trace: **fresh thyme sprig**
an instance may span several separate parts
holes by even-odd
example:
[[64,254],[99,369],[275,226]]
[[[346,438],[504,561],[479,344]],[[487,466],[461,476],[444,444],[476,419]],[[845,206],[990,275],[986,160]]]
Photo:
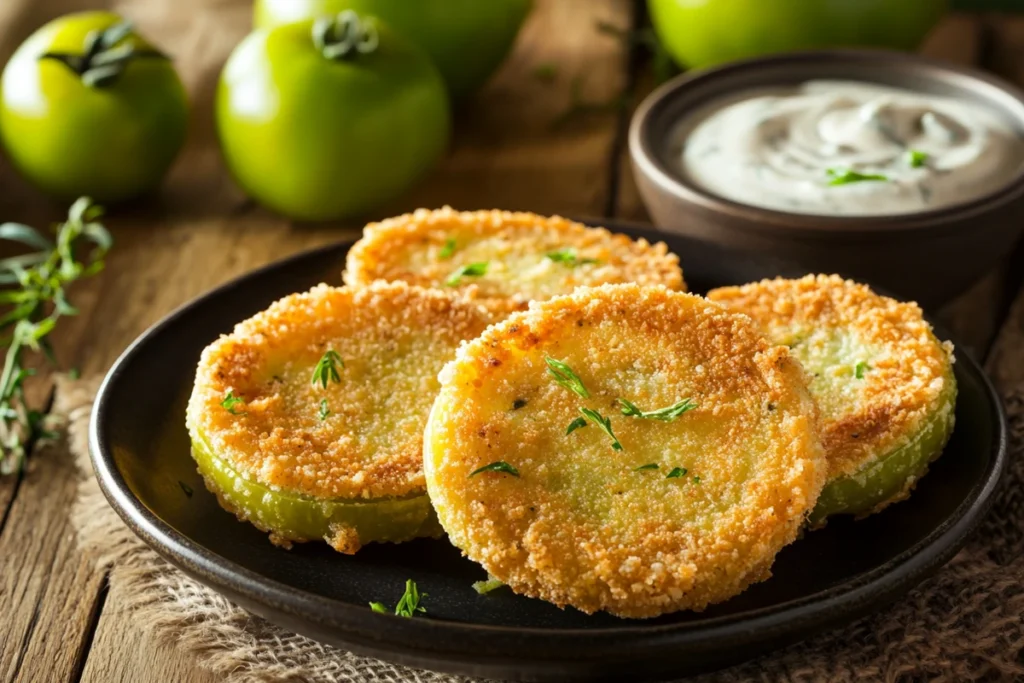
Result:
[[569,267],[575,267],[580,265],[597,264],[602,263],[598,259],[586,257],[581,259],[574,249],[568,248],[558,250],[545,253],[546,258],[554,262],[563,264]]
[[580,413],[604,431],[612,439],[612,449],[618,451],[622,451],[623,447],[615,435],[612,430],[610,419],[591,409],[581,407],[579,409]]
[[548,368],[548,372],[559,385],[583,398],[589,398],[590,395],[579,376],[574,372],[570,366],[563,362],[548,356],[544,358]]
[[318,362],[314,369],[311,383],[314,385],[320,383],[323,389],[327,388],[329,382],[340,383],[341,381],[337,366],[345,367],[344,361],[336,351],[332,350],[327,350]]
[[690,398],[686,398],[670,406],[650,411],[643,411],[634,404],[626,399],[618,398],[617,400],[622,407],[621,411],[623,415],[646,419],[651,419],[668,422],[674,420],[683,414],[696,408],[697,404]]
[[[53,240],[24,224],[8,223],[0,225],[0,238],[20,243],[36,250],[30,253],[0,260],[0,285],[11,286],[0,291],[0,307],[9,307],[0,317],[0,332],[5,332],[2,342],[7,348],[0,384],[0,474],[9,474],[21,469],[27,452],[37,440],[53,436],[44,413],[29,407],[25,402],[24,381],[35,373],[23,363],[25,350],[40,352],[51,362],[55,362],[52,346],[47,338],[61,317],[77,315],[78,311],[69,303],[66,290],[74,282],[100,272],[103,267],[103,259],[112,244],[112,237],[97,220],[103,210],[84,197],[72,204],[66,221],[58,225]],[[88,244],[93,247],[80,261],[78,253]]]
[[445,281],[445,285],[454,287],[459,285],[464,277],[480,277],[486,274],[490,263],[485,261],[467,264],[460,267],[451,273]]
[[508,474],[518,478],[520,475],[518,470],[512,465],[504,461],[497,461],[481,467],[471,472],[467,477],[472,477],[481,473],[488,472],[498,472]]

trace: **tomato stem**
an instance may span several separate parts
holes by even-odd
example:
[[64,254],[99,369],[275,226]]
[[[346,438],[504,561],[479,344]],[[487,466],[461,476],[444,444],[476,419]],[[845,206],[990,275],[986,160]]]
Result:
[[316,20],[313,25],[312,32],[313,41],[317,48],[326,58],[333,60],[350,60],[361,54],[369,54],[375,51],[379,44],[379,37],[376,27],[372,21],[363,21],[353,10],[346,10],[334,17],[323,17]]
[[103,30],[90,32],[85,40],[83,54],[76,54],[60,52],[46,52],[39,59],[52,59],[65,65],[81,78],[84,84],[90,87],[104,87],[114,83],[133,59],[140,58],[149,58],[170,59],[165,54],[153,49],[139,49],[131,42],[123,42],[132,34],[133,26],[130,21],[122,21]]

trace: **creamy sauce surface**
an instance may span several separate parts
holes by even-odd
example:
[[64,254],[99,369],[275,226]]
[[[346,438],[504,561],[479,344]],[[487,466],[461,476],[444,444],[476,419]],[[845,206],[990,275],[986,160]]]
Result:
[[1024,163],[1024,143],[1019,135],[986,108],[970,102],[855,81],[811,81],[799,86],[749,92],[728,100],[683,121],[677,134],[682,137],[682,172],[693,183],[713,193],[740,203],[791,212],[827,215],[903,214],[938,208],[975,199],[1006,185]]

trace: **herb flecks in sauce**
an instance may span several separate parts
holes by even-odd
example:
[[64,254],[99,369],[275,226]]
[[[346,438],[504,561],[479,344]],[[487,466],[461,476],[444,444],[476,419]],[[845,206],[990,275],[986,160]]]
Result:
[[909,149],[906,155],[908,165],[913,168],[919,168],[924,166],[928,159],[928,154],[919,150]]
[[829,179],[828,186],[836,186],[859,182],[876,181],[889,181],[888,177],[881,174],[863,173],[850,169],[830,168],[826,170],[826,174]]

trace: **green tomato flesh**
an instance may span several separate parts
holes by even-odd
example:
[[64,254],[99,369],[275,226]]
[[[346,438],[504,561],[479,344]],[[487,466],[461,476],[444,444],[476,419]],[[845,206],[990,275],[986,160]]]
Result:
[[255,4],[255,27],[270,27],[331,14],[350,9],[361,15],[372,15],[378,17],[393,29],[425,50],[441,72],[453,97],[459,99],[475,91],[490,77],[510,51],[519,30],[532,5],[532,0],[257,0]]
[[681,66],[693,68],[710,66],[732,60],[785,51],[845,46],[874,46],[908,50],[916,48],[945,12],[948,2],[942,0],[648,0],[648,7],[653,25],[663,45]]
[[437,537],[443,533],[426,494],[404,498],[358,501],[345,499],[321,500],[282,491],[274,491],[263,485],[244,478],[223,459],[216,456],[201,435],[192,434],[192,454],[208,487],[217,494],[226,508],[263,530],[274,533],[279,538],[298,542],[330,539],[338,527],[355,529],[362,545],[371,542],[400,542],[419,537]]
[[[97,11],[68,15],[44,25],[22,44],[5,67],[0,85],[0,137],[13,164],[22,175],[45,192],[65,201],[84,195],[106,204],[130,199],[151,190],[158,185],[185,142],[188,117],[185,90],[170,61],[157,58],[139,58],[132,61],[116,81],[104,86],[90,87],[66,65],[52,59],[38,59],[45,52],[83,53],[86,36],[123,21],[117,14]],[[139,48],[150,46],[135,35],[130,38]]]
[[450,114],[444,87],[438,72],[418,49],[405,43],[381,24],[377,51],[337,62],[324,57],[312,42],[312,20],[251,33],[233,52],[222,73],[217,94],[217,123],[224,157],[235,179],[250,196],[281,214],[300,220],[331,220],[361,215],[397,197],[434,165],[445,149],[449,138]]
[[938,407],[917,432],[902,445],[891,452],[875,459],[858,472],[829,481],[823,490],[809,519],[811,526],[821,525],[828,516],[839,514],[867,515],[909,493],[908,484],[915,483],[926,473],[930,463],[941,454],[952,433],[954,423],[957,388],[955,379],[951,369],[938,402]]

